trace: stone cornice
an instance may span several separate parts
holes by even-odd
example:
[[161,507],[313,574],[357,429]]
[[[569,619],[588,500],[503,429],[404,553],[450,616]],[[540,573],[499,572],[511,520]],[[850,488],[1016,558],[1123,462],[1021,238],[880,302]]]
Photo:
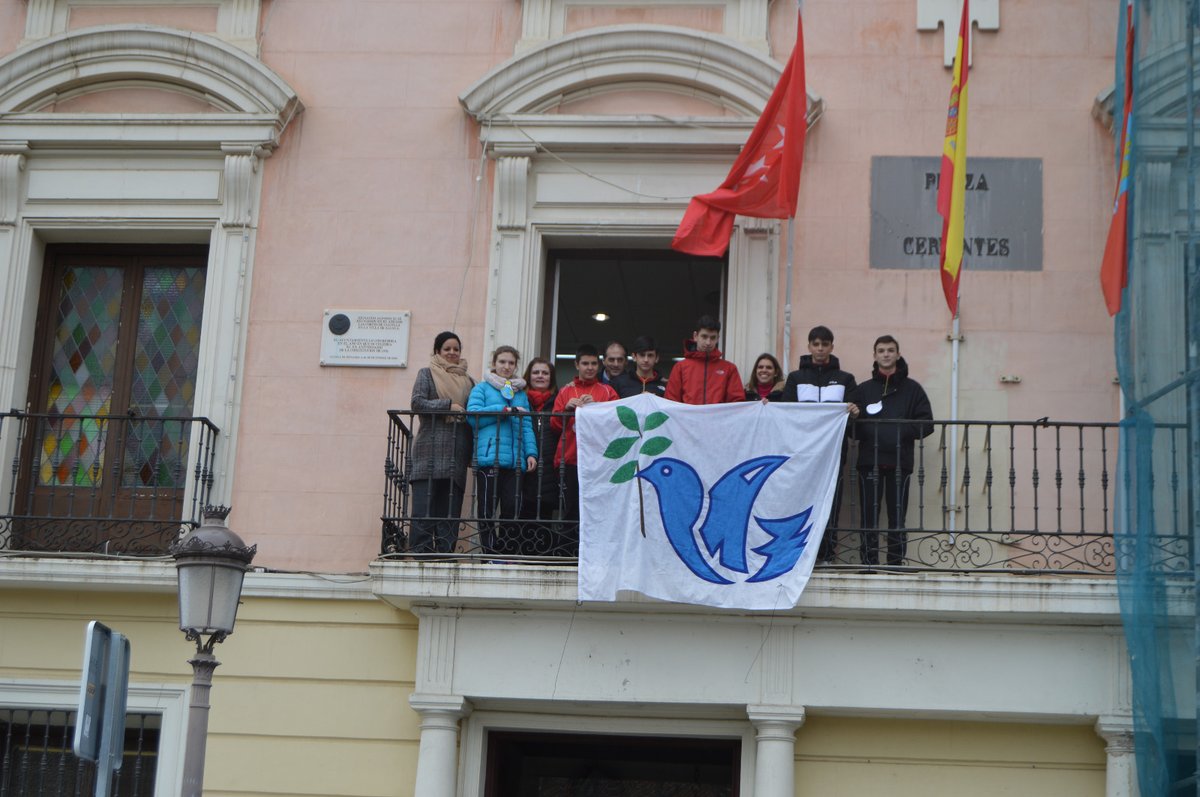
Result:
[[[795,609],[776,611],[773,616],[874,619],[920,616],[935,619],[998,622],[1020,622],[1119,625],[1120,618],[1115,578],[1050,573],[1034,576],[995,574],[944,574],[927,572],[895,574],[816,573]],[[405,610],[414,606],[442,606],[553,609],[576,606],[578,596],[576,569],[571,567],[511,565],[501,566],[465,564],[375,561],[371,566],[375,595]],[[588,611],[735,615],[748,613],[674,604],[633,595],[615,603],[587,603]],[[1180,589],[1177,599],[1181,610],[1189,600]]]
[[[575,98],[624,88],[677,91],[754,118],[760,113],[780,76],[782,66],[738,42],[708,33],[659,25],[623,25],[580,31],[514,56],[488,73],[458,97],[465,110],[479,121],[496,121],[508,114],[539,114]],[[809,97],[810,111],[815,98]]]
[[303,107],[295,91],[266,65],[231,44],[207,35],[153,26],[116,25],[64,33],[30,44],[0,59],[0,115],[36,110],[60,94],[103,89],[109,84],[133,80],[202,97],[231,116],[273,117],[280,131]]
[[[544,147],[555,153],[611,153],[617,145],[626,158],[667,153],[675,156],[720,154],[725,156],[742,148],[757,119],[748,117],[691,117],[684,119],[642,115],[598,117],[556,114],[525,114],[496,117],[480,129],[480,138],[489,153],[498,154],[501,149],[509,147],[538,149]],[[808,122],[811,129],[823,111],[823,99],[810,95]]]
[[[168,557],[156,559],[73,557],[69,556],[49,557],[0,553],[0,590],[68,589],[85,592],[136,592],[174,594],[177,588],[174,561]],[[369,577],[361,574],[275,573],[253,570],[246,575],[243,594],[248,597],[370,600],[374,598]]]

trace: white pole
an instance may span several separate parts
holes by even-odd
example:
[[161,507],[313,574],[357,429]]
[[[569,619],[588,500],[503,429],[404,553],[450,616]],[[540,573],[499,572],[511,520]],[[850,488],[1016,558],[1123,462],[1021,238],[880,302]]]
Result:
[[[953,319],[951,337],[951,374],[950,421],[957,421],[959,417],[959,387],[961,295],[960,295],[958,309]],[[953,542],[956,529],[957,499],[956,485],[957,481],[957,426],[952,424],[949,430],[950,463],[947,487],[948,513],[948,528],[951,533],[951,542]]]
[[793,272],[794,244],[794,217],[789,217],[788,222],[788,235],[786,266],[785,295],[783,334],[783,359],[785,373],[792,368],[790,351],[791,337],[791,322],[792,300]]

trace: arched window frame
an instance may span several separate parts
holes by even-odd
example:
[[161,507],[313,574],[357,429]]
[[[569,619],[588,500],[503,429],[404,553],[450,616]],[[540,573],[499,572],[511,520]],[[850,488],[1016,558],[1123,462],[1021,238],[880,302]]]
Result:
[[[45,244],[64,241],[206,243],[209,251],[198,376],[193,414],[207,417],[221,429],[210,501],[228,504],[232,488],[251,280],[262,180],[261,162],[275,150],[286,127],[304,107],[294,90],[262,62],[233,45],[207,35],[154,26],[116,25],[73,31],[31,43],[0,60],[0,407],[25,407]],[[214,112],[189,114],[119,113],[59,113],[40,110],[61,98],[132,85],[202,98]],[[0,494],[8,496],[8,474],[0,474]],[[5,448],[0,454],[9,462],[14,451]],[[124,179],[133,170],[138,180]]]
[[[461,105],[481,126],[481,141],[495,165],[491,256],[483,352],[505,342],[532,352],[541,338],[546,249],[585,240],[651,247],[669,240],[682,216],[688,195],[714,189],[722,180],[774,88],[783,67],[744,44],[715,34],[661,25],[624,25],[580,31],[522,52],[492,70],[459,96]],[[728,356],[737,363],[777,346],[777,281],[781,225],[776,221],[739,218],[730,246],[725,339]],[[699,98],[738,115],[677,119],[660,116],[587,116],[553,113],[560,105],[602,93],[626,90],[652,90]],[[601,191],[589,175],[637,168],[645,194],[672,195],[671,200]],[[809,126],[821,116],[822,99],[808,94]],[[561,185],[555,198],[547,194],[554,179]]]

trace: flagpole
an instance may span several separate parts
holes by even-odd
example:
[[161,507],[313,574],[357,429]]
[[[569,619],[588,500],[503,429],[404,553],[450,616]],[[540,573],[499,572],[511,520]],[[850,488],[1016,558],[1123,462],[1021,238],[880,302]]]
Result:
[[783,356],[785,371],[791,368],[791,356],[790,352],[793,274],[794,242],[794,217],[789,217],[788,222],[785,291],[784,319],[783,330]]
[[950,425],[949,432],[950,461],[947,498],[948,502],[948,528],[952,544],[956,530],[957,499],[956,484],[958,450],[957,445],[957,426],[954,422],[958,421],[959,409],[959,377],[961,330],[960,326],[961,304],[961,292],[956,301],[956,312],[953,318],[950,338],[952,346],[951,351]]

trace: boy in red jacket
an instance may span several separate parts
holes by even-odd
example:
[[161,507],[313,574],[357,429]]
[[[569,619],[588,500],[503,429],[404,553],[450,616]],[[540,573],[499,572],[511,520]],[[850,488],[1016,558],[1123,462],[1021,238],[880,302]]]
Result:
[[736,366],[723,358],[722,353],[717,347],[721,325],[713,316],[705,315],[698,319],[693,339],[685,342],[684,359],[675,365],[670,374],[664,398],[679,402],[698,405],[717,403],[740,402],[745,399],[745,390]]
[[[562,434],[554,457],[554,466],[562,476],[560,483],[563,494],[563,521],[579,521],[579,490],[576,436],[573,417],[564,419],[559,413],[574,413],[578,407],[595,402],[617,400],[618,396],[611,386],[601,383],[598,379],[600,361],[597,349],[589,344],[582,344],[577,351],[575,361],[578,376],[571,383],[560,390],[554,403],[551,427]],[[573,542],[574,553],[570,550],[555,551],[566,555],[577,554],[578,539],[576,530]]]

